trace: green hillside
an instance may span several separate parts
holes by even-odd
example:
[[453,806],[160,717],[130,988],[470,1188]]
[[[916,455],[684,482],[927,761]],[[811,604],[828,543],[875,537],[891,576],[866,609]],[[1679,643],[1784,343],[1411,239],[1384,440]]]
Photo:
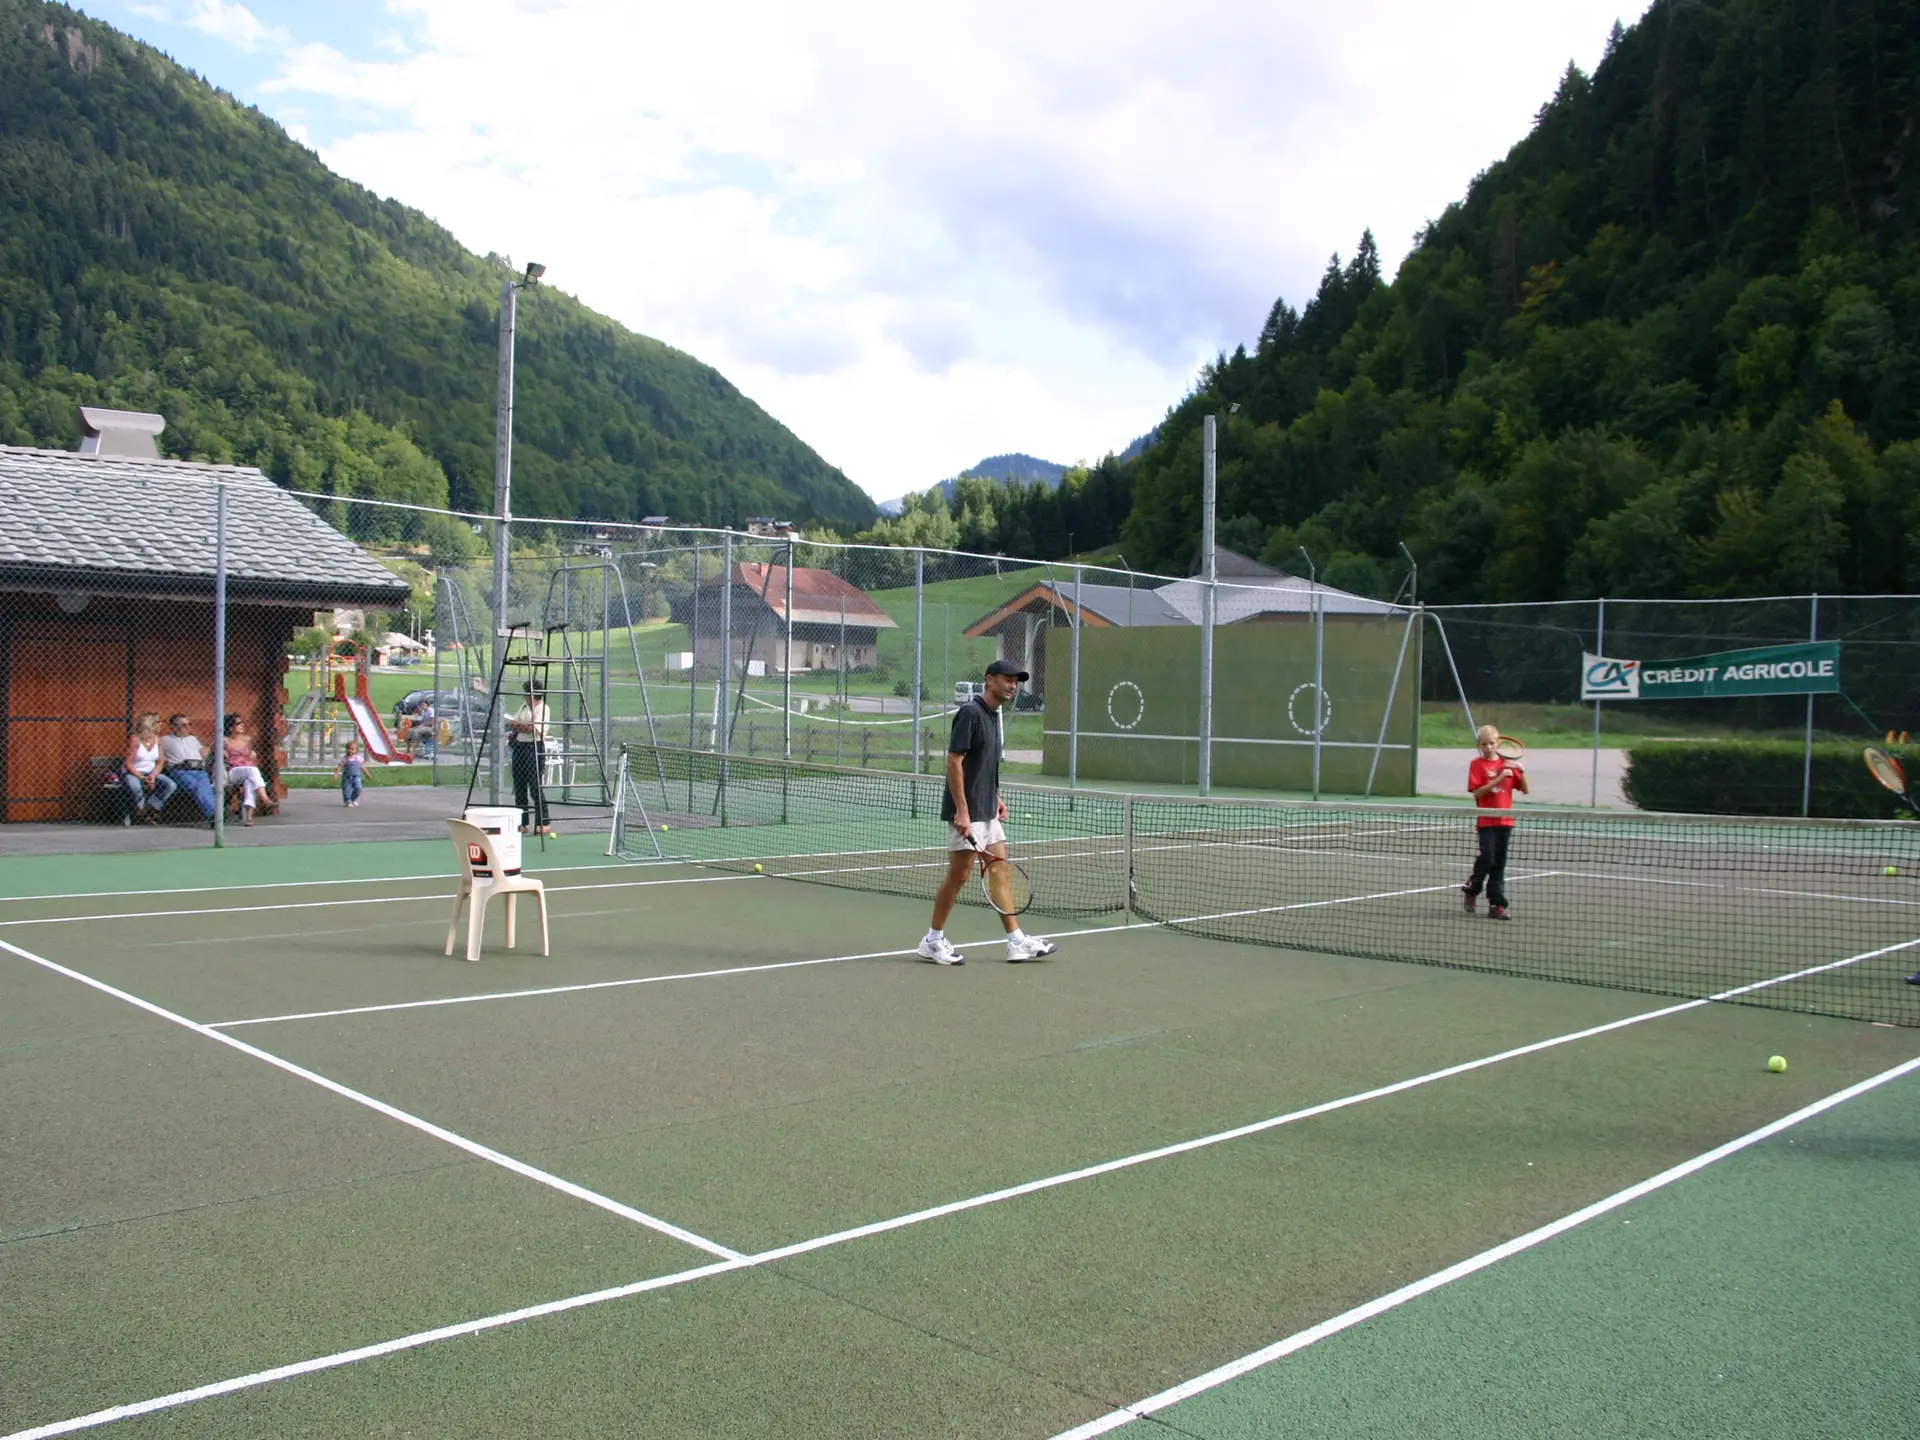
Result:
[[1425,231],[1392,284],[1383,283],[1370,237],[1344,265],[1337,258],[1302,311],[1278,301],[1256,342],[1209,367],[1138,462],[1122,544],[1133,565],[1182,571],[1198,542],[1201,417],[1240,404],[1221,424],[1219,485],[1222,544],[1294,569],[1303,543],[1332,584],[1390,596],[1404,571],[1397,541],[1417,554],[1423,598],[1454,601],[1920,589],[1920,30],[1912,5],[1821,0],[1660,0],[1632,30],[1617,30],[1592,77],[1571,68],[1528,135]]
[[[472,255],[426,216],[338,178],[271,121],[112,28],[58,5],[0,0],[0,443],[73,446],[75,402],[162,412],[170,424],[162,443],[170,455],[257,464],[288,486],[491,509],[497,297],[506,262]],[[858,529],[876,514],[870,499],[708,365],[611,322],[558,292],[544,288],[520,304],[514,508],[524,514],[628,520],[661,512],[686,521],[731,521],[760,512]]]

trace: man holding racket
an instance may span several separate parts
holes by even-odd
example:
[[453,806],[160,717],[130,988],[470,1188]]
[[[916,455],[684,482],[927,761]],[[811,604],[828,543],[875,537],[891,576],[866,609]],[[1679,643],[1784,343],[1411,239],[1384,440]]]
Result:
[[1500,752],[1504,748],[1518,748],[1516,742],[1504,741],[1495,726],[1487,725],[1477,730],[1478,757],[1470,763],[1467,787],[1482,812],[1477,822],[1478,854],[1469,880],[1462,888],[1466,912],[1474,913],[1483,887],[1489,901],[1488,918],[1503,921],[1511,919],[1505,887],[1505,873],[1514,819],[1511,814],[1513,791],[1530,792],[1523,769]]
[[[983,691],[957,710],[952,724],[946,767],[947,784],[940,813],[948,825],[949,869],[935,897],[930,927],[917,948],[918,956],[942,965],[961,965],[965,960],[945,936],[944,927],[970,872],[982,853],[998,861],[1007,858],[1004,822],[1008,811],[999,793],[998,776],[1002,744],[1000,708],[1009,703],[1028,674],[1002,659],[986,667]],[[997,904],[1007,936],[1006,957],[1011,964],[1035,960],[1054,954],[1058,947],[1041,938],[1026,935],[1005,904]]]

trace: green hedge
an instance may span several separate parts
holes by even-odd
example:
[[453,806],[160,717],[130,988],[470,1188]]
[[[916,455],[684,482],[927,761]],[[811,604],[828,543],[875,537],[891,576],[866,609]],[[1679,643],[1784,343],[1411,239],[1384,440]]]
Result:
[[[1702,814],[1800,815],[1803,791],[1804,745],[1794,741],[1642,742],[1631,749],[1623,788],[1628,799],[1639,809]],[[1908,815],[1895,796],[1875,782],[1862,761],[1863,743],[1815,743],[1812,756],[1811,813],[1814,817],[1892,819]],[[1896,747],[1892,752],[1912,778],[1920,774],[1920,752]]]

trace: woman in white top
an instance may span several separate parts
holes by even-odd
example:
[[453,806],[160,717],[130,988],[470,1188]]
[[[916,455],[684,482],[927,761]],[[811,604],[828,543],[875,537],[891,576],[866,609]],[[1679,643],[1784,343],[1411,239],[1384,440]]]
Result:
[[123,760],[121,780],[131,800],[130,810],[122,817],[122,825],[130,825],[135,817],[145,824],[158,824],[159,814],[178,785],[165,771],[165,764],[158,735],[159,717],[156,712],[146,712],[137,717]]
[[509,721],[511,766],[516,802],[522,813],[522,833],[553,834],[541,783],[541,772],[551,716],[539,685],[530,682],[526,688],[527,700]]

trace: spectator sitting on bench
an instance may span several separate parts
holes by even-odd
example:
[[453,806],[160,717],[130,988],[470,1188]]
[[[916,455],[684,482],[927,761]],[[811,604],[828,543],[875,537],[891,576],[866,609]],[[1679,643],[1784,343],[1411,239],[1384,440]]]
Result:
[[166,773],[175,781],[179,789],[191,798],[205,819],[211,821],[215,815],[216,805],[207,758],[201,742],[193,733],[189,716],[174,713],[169,720],[170,733],[162,737],[160,743]]
[[176,782],[165,773],[166,766],[158,733],[159,718],[156,712],[145,712],[137,718],[123,759],[122,783],[131,800],[130,811],[122,817],[122,824],[131,824],[136,817],[144,824],[157,824],[159,813],[176,788]]
[[224,755],[229,786],[242,788],[241,812],[244,826],[252,826],[254,812],[267,793],[267,788],[256,760],[252,742],[244,718],[238,714],[228,714],[223,721]]

